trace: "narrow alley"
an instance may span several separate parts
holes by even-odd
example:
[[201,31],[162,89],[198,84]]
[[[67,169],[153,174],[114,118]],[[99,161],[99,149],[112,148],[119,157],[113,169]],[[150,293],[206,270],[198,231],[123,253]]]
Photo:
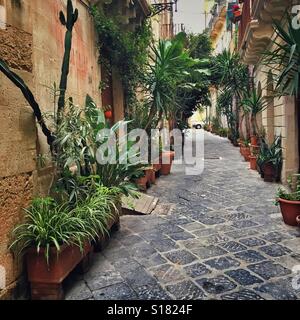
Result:
[[122,216],[121,221],[121,230],[113,235],[106,249],[100,254],[95,254],[95,260],[91,269],[85,276],[79,278],[72,284],[67,293],[68,300],[120,300],[143,299],[155,300],[166,299],[219,299],[232,300],[295,299],[300,298],[300,290],[294,290],[292,286],[293,273],[292,268],[300,264],[299,229],[286,226],[283,222],[279,210],[274,204],[275,196],[278,185],[265,183],[259,177],[257,173],[248,169],[248,164],[242,160],[237,148],[233,147],[226,139],[205,132],[205,172],[199,176],[186,176],[182,165],[174,165],[172,174],[159,180],[157,185],[148,192],[160,198],[159,204],[151,216]]

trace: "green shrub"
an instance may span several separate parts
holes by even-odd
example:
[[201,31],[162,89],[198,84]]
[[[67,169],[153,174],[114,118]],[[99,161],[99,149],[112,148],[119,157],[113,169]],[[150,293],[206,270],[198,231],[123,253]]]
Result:
[[53,198],[36,198],[31,204],[29,208],[25,209],[25,222],[14,229],[13,234],[14,240],[11,247],[20,253],[29,247],[36,247],[38,253],[41,249],[45,249],[45,257],[48,263],[49,261],[50,248],[55,247],[59,252],[63,244],[79,246],[82,251],[85,240],[94,238],[95,234],[85,221],[70,212],[67,204],[58,204]]

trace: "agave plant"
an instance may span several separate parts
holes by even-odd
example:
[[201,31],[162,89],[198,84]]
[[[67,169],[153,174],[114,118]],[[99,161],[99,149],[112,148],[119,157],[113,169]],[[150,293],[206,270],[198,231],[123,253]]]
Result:
[[294,28],[292,18],[290,14],[286,13],[287,28],[283,27],[282,21],[274,21],[273,26],[276,36],[272,38],[272,49],[265,51],[263,57],[263,63],[273,71],[276,81],[276,90],[281,95],[290,95],[299,96],[299,87],[300,83],[299,79],[300,75],[300,29]]

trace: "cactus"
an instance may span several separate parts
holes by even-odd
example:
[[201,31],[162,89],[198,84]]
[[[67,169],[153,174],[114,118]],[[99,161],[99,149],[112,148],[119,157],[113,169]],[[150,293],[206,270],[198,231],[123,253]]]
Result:
[[60,88],[60,95],[58,101],[58,121],[60,120],[62,111],[63,111],[65,103],[65,98],[67,86],[67,80],[69,72],[70,57],[72,44],[72,34],[73,28],[78,18],[78,10],[73,8],[72,0],[68,0],[67,5],[67,18],[62,11],[60,11],[59,18],[62,25],[66,27],[65,42],[65,50],[64,55],[61,72]]
[[22,79],[8,67],[6,63],[1,59],[0,60],[0,71],[13,83],[20,89],[23,95],[33,110],[35,116],[37,120],[37,121],[41,127],[43,133],[46,137],[47,138],[47,142],[49,145],[51,149],[52,152],[53,148],[53,143],[55,138],[53,134],[48,128],[45,122],[40,109],[39,105],[36,101],[31,91]]

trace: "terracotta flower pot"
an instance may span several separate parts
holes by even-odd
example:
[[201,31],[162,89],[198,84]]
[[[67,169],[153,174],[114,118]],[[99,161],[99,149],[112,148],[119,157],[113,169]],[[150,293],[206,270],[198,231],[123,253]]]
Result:
[[245,146],[244,148],[243,155],[245,159],[245,161],[249,162],[250,160],[251,150],[250,152],[250,147]]
[[299,225],[300,219],[300,201],[292,201],[279,198],[278,200],[280,205],[281,211],[283,218],[284,222],[288,225],[292,226],[296,226]]
[[170,158],[172,162],[173,160],[174,162],[175,156],[175,152],[173,151],[163,151],[162,154],[161,158],[165,160],[162,161],[166,162],[169,161]]
[[299,228],[300,227],[300,215],[296,217],[296,221]]
[[154,171],[157,172],[161,169],[161,163],[156,163],[158,164],[154,164],[153,167]]
[[262,168],[264,177],[264,181],[267,182],[273,182],[274,180],[274,167],[272,163],[268,162],[269,163],[265,163]]
[[258,137],[256,136],[251,136],[250,140],[251,138],[251,145],[253,146],[257,146],[258,144]]
[[139,188],[143,191],[145,191],[147,188],[148,178],[145,174],[145,176],[139,178],[135,181]]
[[152,168],[150,168],[146,170],[147,183],[151,184],[155,184],[155,170]]
[[171,151],[169,152],[162,152],[161,161],[161,165],[160,174],[163,175],[169,175],[171,172],[172,163],[174,159],[175,155],[175,152]]
[[56,248],[50,248],[49,264],[48,265],[44,255],[45,250],[42,248],[38,254],[36,248],[30,248],[27,253],[26,256],[28,279],[31,284],[31,298],[34,300],[60,300],[64,298],[62,284],[63,281],[70,273],[92,250],[91,244],[87,242],[84,247],[83,253],[81,252],[79,247],[74,245],[72,246],[62,245],[60,252],[57,252]]
[[150,179],[151,184],[155,184],[156,182],[156,172],[153,168],[152,170],[151,168]]
[[252,155],[248,158],[250,158],[250,169],[253,170],[257,170],[257,160],[256,156],[252,156]]
[[161,175],[169,175],[171,172],[172,163],[168,163],[170,164],[162,164],[160,171]]

